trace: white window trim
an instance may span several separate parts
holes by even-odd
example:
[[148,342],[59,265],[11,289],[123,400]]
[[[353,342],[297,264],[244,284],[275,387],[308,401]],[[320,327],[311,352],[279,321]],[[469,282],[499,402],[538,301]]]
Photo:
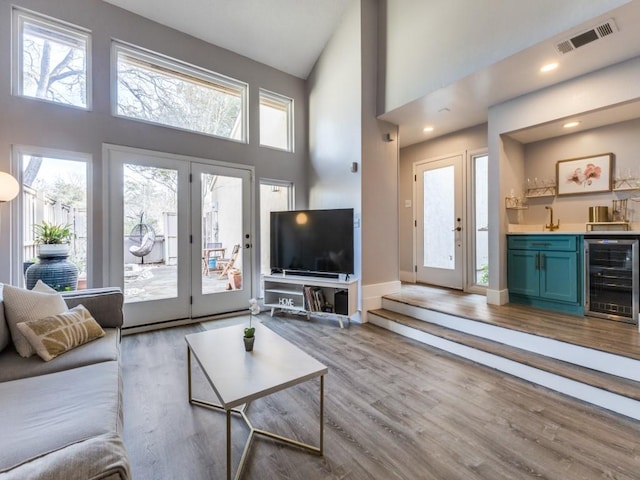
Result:
[[295,185],[293,182],[285,180],[281,180],[265,178],[260,178],[259,182],[259,186],[265,185],[266,186],[279,187],[288,188],[289,193],[287,202],[288,206],[287,205],[288,210],[295,210]]
[[[12,173],[22,187],[23,181],[23,166],[20,159],[26,155],[86,162],[87,222],[87,288],[93,287],[95,280],[93,276],[94,267],[93,262],[93,208],[93,163],[91,154],[42,147],[22,145],[12,145]],[[11,252],[12,256],[11,275],[11,281],[13,285],[25,285],[22,270],[21,250],[23,243],[23,233],[20,225],[23,213],[22,194],[18,196],[11,204]]]
[[[187,132],[240,143],[248,143],[248,107],[249,85],[245,82],[182,61],[117,39],[113,39],[111,50],[111,76],[110,80],[111,88],[111,114],[115,117]],[[117,80],[117,64],[118,56],[121,52],[125,54],[179,73],[199,79],[205,82],[242,89],[241,101],[242,105],[242,121],[241,125],[242,131],[241,139],[237,139],[216,135],[148,120],[140,119],[119,114],[117,93],[118,89]]]
[[[12,6],[12,51],[11,55],[12,61],[12,92],[14,96],[80,110],[87,111],[92,111],[92,39],[91,30],[51,17],[43,15],[33,11],[14,6]],[[23,59],[22,36],[22,26],[25,20],[51,30],[57,31],[63,34],[84,38],[86,42],[86,55],[85,59],[86,65],[86,106],[81,106],[62,103],[43,98],[23,95],[23,78],[22,71]]]
[[294,103],[295,103],[294,99],[262,88],[259,88],[259,105],[261,104],[262,98],[281,104],[286,107],[287,115],[287,148],[281,148],[262,144],[260,139],[260,146],[264,148],[268,148],[280,151],[284,151],[293,153],[295,149],[294,134],[294,110],[295,112]]
[[467,240],[469,246],[468,250],[467,267],[467,287],[465,291],[478,294],[485,295],[488,288],[487,286],[476,283],[476,244],[475,233],[478,227],[476,224],[476,207],[475,202],[476,190],[475,186],[476,180],[476,157],[488,156],[488,148],[482,148],[467,152],[468,160],[468,174],[470,190],[468,196],[468,204],[469,220]]

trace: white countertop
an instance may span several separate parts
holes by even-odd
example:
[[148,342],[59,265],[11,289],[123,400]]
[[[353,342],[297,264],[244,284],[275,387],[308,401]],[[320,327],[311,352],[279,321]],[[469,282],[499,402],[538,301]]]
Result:
[[554,232],[546,231],[529,231],[507,232],[508,235],[572,235],[595,236],[600,236],[604,235],[611,236],[640,236],[640,231],[587,231],[583,230],[581,231],[552,231]]
[[[544,229],[544,225],[540,224],[509,224],[507,233],[513,235],[521,234],[524,235],[538,234],[553,235],[582,235],[586,236],[613,235],[631,235],[640,236],[640,224],[634,222],[630,224],[631,230],[605,230],[587,231],[587,226],[583,223],[561,225],[559,229],[552,232],[548,230]],[[598,226],[606,227],[607,223],[603,223]]]

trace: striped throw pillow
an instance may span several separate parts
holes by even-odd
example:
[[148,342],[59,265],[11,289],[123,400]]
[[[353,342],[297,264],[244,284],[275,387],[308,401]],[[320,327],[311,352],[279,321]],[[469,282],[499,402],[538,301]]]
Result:
[[66,312],[56,315],[49,316],[41,319],[17,323],[18,328],[38,355],[45,361],[49,361],[61,354],[103,336],[104,331],[83,305],[79,305]]

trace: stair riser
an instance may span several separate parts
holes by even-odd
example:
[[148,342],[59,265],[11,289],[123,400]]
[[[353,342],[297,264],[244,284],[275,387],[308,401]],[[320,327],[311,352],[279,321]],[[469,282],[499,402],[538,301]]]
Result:
[[378,326],[412,339],[514,376],[580,400],[635,419],[640,421],[640,402],[629,398],[529,366],[439,337],[401,324],[369,312],[369,322]]
[[567,343],[556,340],[467,319],[390,300],[383,298],[383,308],[421,320],[494,341],[559,360],[636,381],[640,381],[640,361],[633,359]]

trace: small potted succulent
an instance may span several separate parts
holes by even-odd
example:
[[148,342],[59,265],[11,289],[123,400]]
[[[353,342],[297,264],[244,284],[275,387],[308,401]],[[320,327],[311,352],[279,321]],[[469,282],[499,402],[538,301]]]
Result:
[[260,312],[260,308],[257,302],[257,300],[252,298],[249,302],[250,306],[250,318],[249,327],[244,328],[244,336],[243,338],[246,351],[252,351],[255,339],[255,327],[252,327],[252,322],[253,316]]

